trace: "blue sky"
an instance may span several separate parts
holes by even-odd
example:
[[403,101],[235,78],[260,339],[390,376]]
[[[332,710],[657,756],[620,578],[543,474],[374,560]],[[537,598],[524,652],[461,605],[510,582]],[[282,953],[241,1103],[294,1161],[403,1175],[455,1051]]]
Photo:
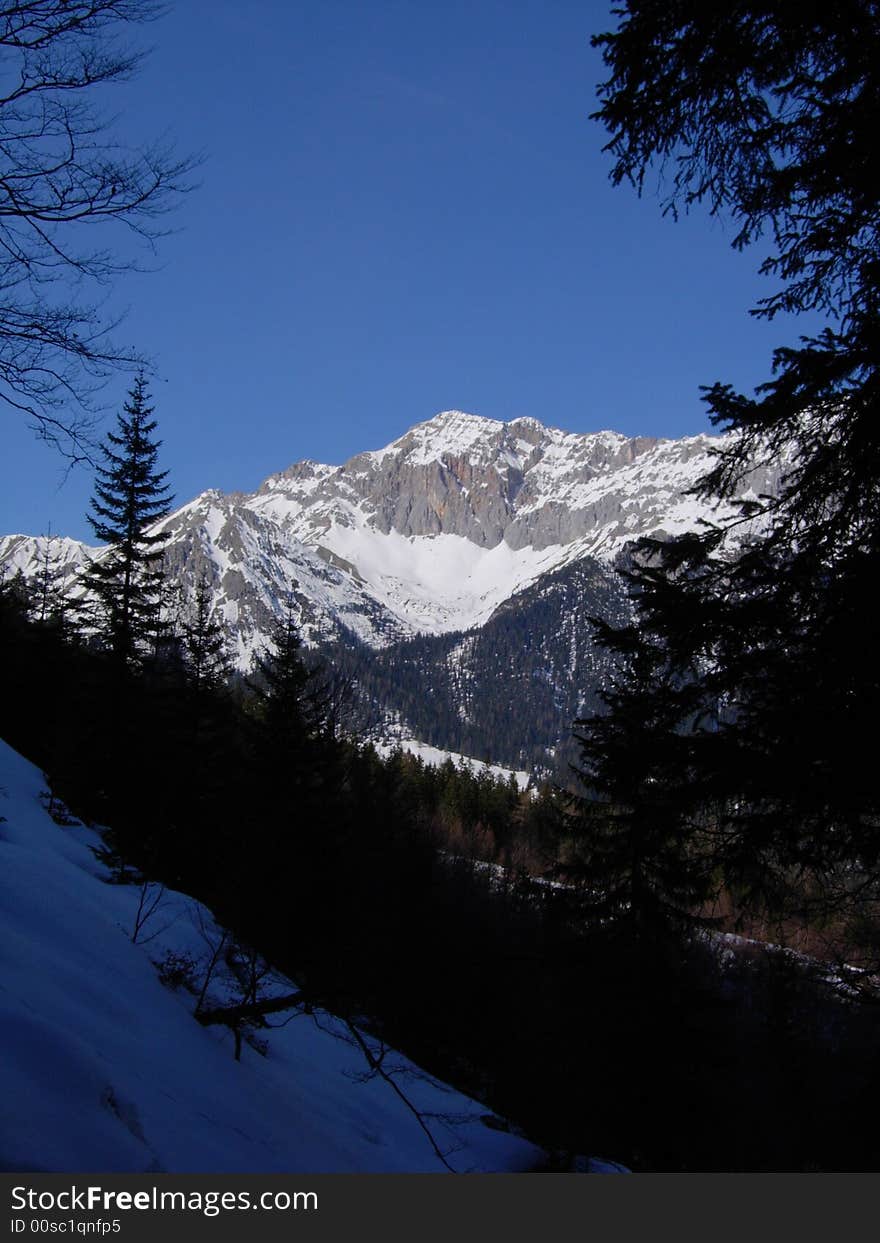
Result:
[[[675,224],[661,215],[657,198],[610,186],[603,130],[588,118],[604,68],[588,37],[613,23],[609,4],[586,0],[235,0],[178,0],[170,13],[145,32],[154,50],[136,81],[115,89],[121,130],[136,141],[168,132],[180,150],[205,152],[199,185],[170,220],[177,232],[163,243],[159,270],[120,281],[112,303],[129,311],[119,337],[155,358],[152,390],[169,480],[180,504],[207,487],[251,491],[268,475],[303,457],[334,463],[387,442],[442,409],[456,408],[505,420],[528,414],[565,430],[680,436],[708,428],[698,386],[722,378],[748,390],[767,376],[772,346],[794,340],[802,326],[758,323],[746,311],[770,286],[756,275],[760,252],[734,253],[729,230],[699,214]],[[0,533],[53,531],[86,539],[91,476],[81,468],[64,480],[63,462],[22,426],[21,416],[0,410],[5,450],[0,468]],[[105,390],[109,427],[128,386],[122,377]]]

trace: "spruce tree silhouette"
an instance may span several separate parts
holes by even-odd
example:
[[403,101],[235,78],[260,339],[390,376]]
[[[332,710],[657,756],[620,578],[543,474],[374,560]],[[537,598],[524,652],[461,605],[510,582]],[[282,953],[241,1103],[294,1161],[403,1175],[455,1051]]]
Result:
[[164,532],[151,530],[169,511],[171,496],[165,482],[168,472],[156,470],[160,442],[151,438],[158,424],[150,418],[154,408],[148,405],[147,381],[139,374],[130,392],[122,414],[117,416],[117,431],[108,433],[103,450],[104,464],[99,466],[88,520],[98,539],[108,545],[106,551],[91,561],[83,580],[97,601],[96,622],[100,636],[117,661],[127,666],[134,666],[156,633],[160,603],[162,551],[168,537]]

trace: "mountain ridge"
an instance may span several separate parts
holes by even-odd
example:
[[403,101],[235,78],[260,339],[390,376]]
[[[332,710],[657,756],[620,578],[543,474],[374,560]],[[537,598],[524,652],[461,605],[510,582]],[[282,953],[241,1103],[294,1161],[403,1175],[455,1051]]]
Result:
[[[197,576],[205,574],[217,598],[217,609],[234,642],[237,663],[245,667],[290,590],[300,603],[307,643],[350,635],[376,649],[417,634],[440,634],[484,624],[498,606],[540,578],[587,556],[609,565],[628,542],[643,535],[670,535],[693,528],[701,519],[728,513],[686,495],[708,467],[711,454],[723,439],[702,434],[677,440],[626,436],[610,430],[571,434],[527,416],[506,422],[451,409],[419,423],[382,448],[358,453],[337,467],[303,459],[270,476],[253,493],[206,490],[176,510],[159,525],[170,534],[169,570],[191,596]],[[0,540],[0,566],[32,576],[47,547],[43,537],[8,536]],[[73,565],[98,554],[96,550],[64,540],[64,559]],[[771,490],[776,482],[766,469],[751,479],[745,494]]]

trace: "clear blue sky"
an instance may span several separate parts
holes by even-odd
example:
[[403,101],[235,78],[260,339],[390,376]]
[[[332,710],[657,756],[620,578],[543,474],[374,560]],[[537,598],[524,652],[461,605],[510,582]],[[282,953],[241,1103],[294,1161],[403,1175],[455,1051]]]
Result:
[[[251,491],[268,475],[305,456],[332,463],[387,442],[442,409],[457,408],[505,420],[526,414],[574,432],[611,427],[627,434],[681,436],[708,428],[697,386],[724,378],[748,390],[767,376],[772,346],[794,340],[802,325],[759,324],[746,311],[769,287],[755,274],[761,254],[730,249],[730,233],[700,214],[675,224],[661,216],[657,199],[610,187],[603,129],[588,119],[604,70],[588,36],[613,24],[609,4],[582,0],[177,0],[172,12],[144,32],[154,51],[135,82],[115,88],[123,133],[146,137],[168,131],[181,151],[204,151],[200,183],[171,220],[178,232],[163,244],[160,270],[120,282],[114,298],[130,311],[121,336],[155,358],[159,374],[152,387],[170,482],[180,504],[207,487]],[[20,415],[0,410],[5,450],[0,468],[0,533],[53,531],[89,539],[85,517],[92,477],[80,468],[60,487],[62,461],[23,428]],[[112,412],[123,401],[127,384],[120,378],[103,395]]]

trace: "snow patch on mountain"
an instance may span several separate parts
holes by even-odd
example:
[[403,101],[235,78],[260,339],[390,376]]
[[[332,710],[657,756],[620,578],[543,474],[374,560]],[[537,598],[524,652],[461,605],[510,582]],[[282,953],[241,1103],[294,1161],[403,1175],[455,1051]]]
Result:
[[352,527],[332,527],[323,534],[327,544],[353,565],[368,584],[375,599],[402,623],[416,632],[438,633],[474,627],[484,622],[505,599],[528,583],[561,563],[566,551],[558,546],[538,551],[531,548],[515,550],[503,541],[487,550],[461,536],[449,534],[419,537],[406,536],[394,531],[382,533],[364,522]]
[[431,767],[440,767],[450,761],[457,767],[464,767],[476,776],[486,774],[497,780],[506,782],[513,778],[519,790],[523,791],[529,786],[530,774],[524,770],[515,770],[450,751],[445,751],[408,737],[399,737],[392,741],[378,742],[373,744],[378,754],[385,758],[399,750],[416,757]]

